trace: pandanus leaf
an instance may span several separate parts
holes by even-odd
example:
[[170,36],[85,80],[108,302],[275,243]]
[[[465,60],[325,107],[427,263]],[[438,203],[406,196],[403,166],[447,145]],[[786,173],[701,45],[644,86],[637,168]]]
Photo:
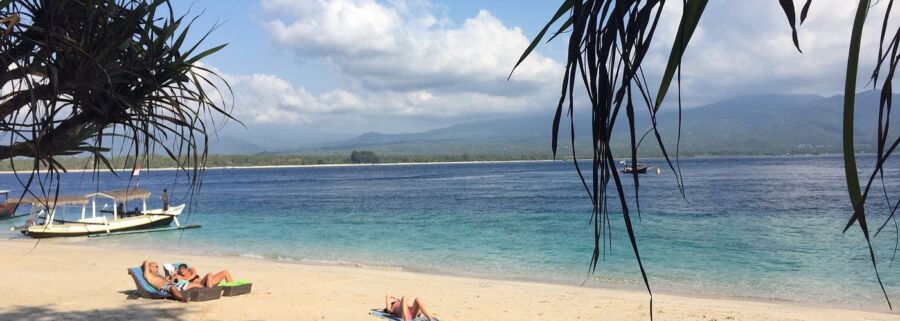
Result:
[[854,140],[854,119],[856,88],[856,80],[858,72],[859,57],[862,34],[869,4],[869,0],[860,0],[855,16],[850,41],[845,82],[843,117],[843,149],[845,172],[849,197],[853,208],[853,214],[845,227],[844,232],[856,222],[858,222],[867,243],[870,257],[877,279],[888,305],[892,309],[891,303],[877,268],[877,263],[866,219],[864,199],[860,186],[856,162]]
[[[525,60],[541,41],[544,36],[550,27],[561,17],[568,11],[573,7],[573,0],[565,0],[555,14],[532,41],[526,49],[522,54],[511,71],[508,80],[512,75],[512,74],[519,65]],[[571,21],[566,23],[571,24]]]
[[802,51],[799,45],[798,35],[796,25],[796,13],[794,5],[792,0],[779,0],[781,6],[788,20],[790,27],[792,30],[792,39],[794,44],[798,51]]
[[669,56],[666,68],[663,74],[653,110],[656,113],[661,106],[667,92],[670,86],[676,71],[680,66],[682,57],[706,7],[708,0],[688,0],[685,4],[684,10]]

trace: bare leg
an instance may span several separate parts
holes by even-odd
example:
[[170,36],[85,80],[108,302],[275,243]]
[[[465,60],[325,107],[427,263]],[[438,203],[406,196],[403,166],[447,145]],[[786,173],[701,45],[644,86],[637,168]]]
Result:
[[185,302],[185,303],[189,302],[189,298],[188,297],[184,295],[184,293],[173,288],[172,290],[171,288],[171,293],[174,299],[179,300],[177,301]]
[[400,315],[403,321],[408,321],[415,317],[410,315],[409,306],[408,304],[405,296],[403,296],[400,301],[401,315]]
[[429,321],[433,320],[432,316],[427,312],[422,302],[419,298],[416,298],[413,303],[413,304],[412,308],[414,315],[418,315],[420,313],[426,317]]
[[187,291],[196,288],[200,288],[204,287],[200,284],[194,283],[190,283],[185,286],[184,291]]
[[203,279],[203,283],[206,287],[210,287],[214,286],[223,280],[227,282],[231,282],[232,278],[230,274],[226,269],[215,274],[207,274]]

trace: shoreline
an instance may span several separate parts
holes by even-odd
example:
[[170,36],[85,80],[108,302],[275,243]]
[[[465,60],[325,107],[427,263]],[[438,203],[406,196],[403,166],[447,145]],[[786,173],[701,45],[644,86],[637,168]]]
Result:
[[[324,168],[347,167],[393,166],[427,165],[484,164],[524,163],[537,163],[561,161],[571,161],[569,160],[556,160],[548,159],[546,160],[514,160],[492,161],[466,161],[454,162],[450,161],[438,162],[412,162],[390,163],[364,163],[366,164],[350,163],[318,164],[286,165],[261,165],[239,166],[224,166],[208,167],[203,170],[251,169],[280,169],[303,168]],[[161,168],[145,168],[141,171],[151,172],[156,171],[175,171],[181,169],[174,167],[165,167]],[[88,173],[93,170],[76,169],[66,171],[69,173]],[[0,174],[14,174],[17,172],[6,170],[2,170]],[[118,172],[129,172],[129,170],[122,170]],[[28,171],[22,171],[18,173],[24,173]],[[100,172],[107,172],[101,169]]]
[[[359,270],[373,272],[412,275],[422,278],[437,278],[452,279],[483,283],[490,282],[511,283],[539,287],[543,286],[558,287],[574,290],[607,292],[613,296],[644,297],[644,303],[649,302],[649,294],[640,286],[632,287],[614,284],[597,284],[577,285],[569,282],[528,278],[509,277],[509,278],[420,270],[403,266],[373,265],[349,262],[279,259],[260,256],[217,254],[209,253],[195,254],[180,250],[167,250],[163,251],[139,246],[120,245],[102,246],[83,243],[38,243],[34,240],[24,239],[0,239],[0,252],[8,252],[9,243],[33,249],[16,259],[16,261],[24,259],[32,255],[31,251],[40,247],[47,247],[64,250],[97,252],[98,251],[151,253],[150,255],[187,257],[209,261],[243,261],[254,262],[261,265],[277,265],[296,266],[301,269],[311,268]],[[680,292],[661,290],[654,290],[654,297],[674,298],[678,301],[708,300],[739,306],[748,304],[755,305],[776,306],[790,310],[834,310],[848,312],[870,313],[879,315],[900,317],[900,313],[873,307],[866,307],[843,304],[815,303],[798,301],[770,299],[748,296],[744,297],[724,294],[712,294]]]
[[[276,165],[219,166],[208,167],[203,170],[254,169],[282,169],[305,168],[328,168],[351,167],[392,166],[444,165],[492,164],[540,163],[559,162],[571,162],[571,159],[537,159],[533,160],[459,161],[415,162],[380,163],[342,163],[320,164]],[[705,155],[681,156],[681,158],[694,159],[718,159],[741,158],[767,158],[790,157],[840,157],[842,154],[832,153],[825,154],[802,154],[780,155]],[[175,171],[181,169],[174,167],[164,167],[160,168],[143,168],[142,171],[150,172],[157,171]],[[94,170],[78,169],[66,170],[66,173],[89,173]],[[640,159],[651,160],[664,161],[664,157],[643,157]],[[9,170],[0,170],[0,175],[16,174],[16,172]],[[872,153],[858,153],[857,157],[869,155]],[[124,169],[117,172],[121,173],[126,173],[131,170]],[[591,159],[584,158],[579,161],[589,162]],[[30,171],[25,170],[18,173],[27,173]],[[107,172],[103,168],[100,172]]]

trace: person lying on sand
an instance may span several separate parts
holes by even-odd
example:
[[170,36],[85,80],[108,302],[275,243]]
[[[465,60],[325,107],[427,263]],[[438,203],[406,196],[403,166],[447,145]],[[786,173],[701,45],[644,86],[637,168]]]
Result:
[[419,298],[414,299],[411,306],[405,296],[398,299],[386,293],[385,298],[385,307],[384,311],[394,316],[399,317],[404,321],[408,321],[414,319],[420,315],[424,315],[429,321],[433,320],[432,316],[427,312],[423,304]]
[[143,262],[142,267],[143,275],[150,285],[157,289],[171,293],[174,299],[184,302],[188,302],[188,298],[183,295],[181,291],[186,291],[194,288],[201,287],[200,285],[188,282],[180,282],[167,280],[159,274],[159,267],[157,263],[149,260]]
[[185,264],[180,264],[177,269],[176,273],[172,278],[173,281],[183,280],[203,287],[211,287],[217,285],[220,281],[232,282],[233,279],[229,271],[223,270],[215,274],[207,273],[204,277],[200,278],[195,268],[189,267]]

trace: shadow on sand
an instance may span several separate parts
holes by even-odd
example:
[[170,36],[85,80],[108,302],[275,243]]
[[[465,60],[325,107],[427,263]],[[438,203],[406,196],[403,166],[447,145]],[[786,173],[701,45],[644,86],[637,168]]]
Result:
[[33,320],[37,321],[64,320],[186,320],[184,317],[188,314],[188,310],[184,307],[176,307],[168,306],[164,307],[156,306],[145,306],[137,304],[130,304],[124,307],[104,309],[95,309],[83,311],[64,311],[56,310],[54,304],[41,306],[14,306],[7,308],[0,309],[0,320]]

